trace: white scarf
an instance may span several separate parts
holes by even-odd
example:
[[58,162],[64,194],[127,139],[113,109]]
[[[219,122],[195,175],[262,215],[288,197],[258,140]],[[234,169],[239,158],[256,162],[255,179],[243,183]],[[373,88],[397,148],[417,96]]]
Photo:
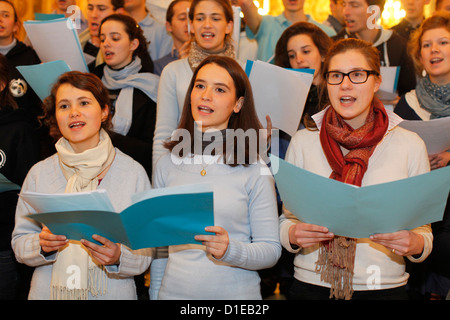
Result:
[[122,135],[126,135],[131,127],[133,110],[133,95],[134,87],[142,91],[156,103],[159,80],[159,77],[154,74],[147,72],[138,73],[142,66],[140,57],[136,57],[129,65],[119,70],[114,70],[105,65],[102,80],[106,88],[112,90],[121,89],[115,104],[115,112],[112,120],[113,126],[113,131]]
[[[102,265],[97,265],[90,257],[87,249],[78,241],[71,241],[64,248],[60,249],[56,260],[53,265],[52,272],[50,298],[57,300],[71,300],[75,299],[84,300],[88,299],[89,291],[93,296],[106,293],[107,287],[106,274]],[[98,177],[104,170],[110,166],[114,159],[115,155],[115,150],[107,133],[101,128],[100,135],[100,141],[98,145],[81,153],[75,153],[69,142],[65,138],[61,138],[55,145],[57,150],[61,169],[66,179],[68,180],[65,191],[67,193],[90,191],[95,190],[98,185]]]

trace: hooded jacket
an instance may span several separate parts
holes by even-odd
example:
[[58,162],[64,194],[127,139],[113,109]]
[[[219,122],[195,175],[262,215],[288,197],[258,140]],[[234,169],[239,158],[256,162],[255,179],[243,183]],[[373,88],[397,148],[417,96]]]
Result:
[[[25,116],[26,110],[22,109],[13,109],[9,107],[0,108],[0,173],[5,176],[8,180],[20,186],[29,170],[39,159],[39,145],[35,131],[28,122],[24,120]],[[18,195],[18,190],[0,193],[0,251],[6,250],[10,249],[11,235],[14,225],[15,212]]]
[[[37,124],[36,117],[42,113],[41,101],[34,91],[25,80],[16,67],[26,65],[32,65],[42,63],[34,50],[23,43],[24,42],[17,41],[17,43],[5,56],[8,60],[10,64],[10,73],[12,80],[10,83],[10,90],[20,108],[24,108],[30,112],[29,116]],[[18,89],[19,85],[23,89]]]

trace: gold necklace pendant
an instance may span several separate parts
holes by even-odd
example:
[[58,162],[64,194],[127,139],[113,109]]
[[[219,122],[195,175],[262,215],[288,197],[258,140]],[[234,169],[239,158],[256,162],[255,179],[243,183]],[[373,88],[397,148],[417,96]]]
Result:
[[206,170],[204,169],[200,172],[201,176],[205,176],[206,174]]

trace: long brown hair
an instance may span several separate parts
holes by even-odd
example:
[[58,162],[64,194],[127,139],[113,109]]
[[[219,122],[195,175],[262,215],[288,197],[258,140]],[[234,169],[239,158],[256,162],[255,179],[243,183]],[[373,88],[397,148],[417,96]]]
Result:
[[72,72],[67,72],[61,75],[52,87],[50,95],[44,100],[43,109],[44,113],[40,120],[49,127],[57,126],[55,113],[56,107],[56,98],[57,92],[61,85],[68,84],[78,89],[91,92],[103,111],[107,106],[110,111],[106,120],[102,122],[102,128],[108,131],[112,128],[112,122],[111,105],[108,91],[98,77],[93,74],[76,71],[70,71]]
[[[191,94],[194,87],[197,76],[202,67],[210,64],[214,64],[226,70],[233,80],[236,91],[235,99],[243,98],[243,103],[239,112],[231,114],[228,124],[228,129],[236,130],[241,130],[245,132],[252,130],[256,131],[257,145],[257,154],[261,152],[259,145],[260,141],[259,133],[262,126],[255,110],[253,95],[251,85],[247,76],[242,68],[236,60],[232,58],[223,56],[211,55],[204,59],[195,70],[186,94],[186,96],[180,121],[177,129],[183,129],[188,131],[190,135],[189,148],[191,153],[194,153],[195,122],[191,110]],[[224,154],[224,161],[231,166],[235,166],[241,164],[246,165],[255,161],[255,155],[249,153],[248,145],[243,146],[238,143],[234,143],[234,151],[227,150],[227,155]],[[164,145],[171,153],[180,142],[172,140],[167,140]],[[245,152],[245,163],[238,163],[238,152]],[[223,150],[225,153],[227,141],[224,141]],[[185,154],[176,156],[187,156]]]
[[124,29],[128,36],[131,41],[135,39],[139,40],[139,45],[133,52],[132,56],[134,57],[138,56],[141,60],[144,70],[148,70],[149,72],[153,72],[154,65],[148,51],[148,46],[149,42],[145,37],[142,29],[136,21],[130,16],[122,14],[113,14],[104,18],[101,22],[99,30],[99,36],[103,25],[106,21],[115,21],[121,23],[124,27]]
[[290,38],[296,35],[304,34],[310,37],[314,44],[317,48],[321,56],[323,57],[327,54],[328,50],[332,43],[331,38],[321,29],[317,26],[311,23],[307,22],[299,22],[292,25],[285,30],[280,37],[277,43],[275,50],[275,65],[285,68],[291,68],[291,67],[287,50],[287,45]]

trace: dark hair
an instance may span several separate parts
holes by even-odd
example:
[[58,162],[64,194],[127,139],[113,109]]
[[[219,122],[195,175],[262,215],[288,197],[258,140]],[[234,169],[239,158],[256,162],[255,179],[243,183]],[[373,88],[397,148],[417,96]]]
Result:
[[50,95],[44,100],[43,109],[43,115],[40,119],[49,127],[55,126],[57,125],[55,113],[56,107],[56,97],[58,89],[64,84],[68,84],[78,89],[91,92],[103,111],[107,106],[110,111],[106,120],[102,122],[102,128],[108,131],[112,128],[112,120],[111,105],[108,91],[98,77],[91,73],[85,73],[77,71],[71,71],[63,74],[59,77],[52,87]]
[[121,9],[119,8],[124,8],[125,0],[111,0],[111,4],[112,4],[114,10]]
[[9,89],[9,85],[11,80],[9,65],[8,61],[4,55],[0,54],[0,87],[3,86],[5,87],[0,91],[0,111],[4,107],[8,106],[14,109],[18,109],[18,106],[15,99],[12,95]]
[[122,23],[124,26],[125,31],[129,37],[130,41],[136,39],[139,41],[139,45],[133,53],[133,57],[138,56],[141,60],[144,68],[144,65],[148,71],[153,72],[153,62],[148,52],[148,45],[149,43],[145,37],[142,29],[136,21],[135,19],[130,16],[122,14],[113,14],[104,18],[101,23],[99,30],[99,34],[101,33],[101,29],[103,25],[106,21],[116,21]]
[[423,65],[420,60],[421,54],[422,42],[422,38],[424,33],[429,30],[440,28],[445,28],[450,33],[450,12],[444,11],[436,12],[430,17],[423,21],[419,28],[416,29],[412,34],[408,42],[408,48],[409,52],[414,64],[415,70],[418,75],[421,75],[423,70]]
[[383,11],[386,0],[366,0],[366,2],[369,6],[374,5],[379,6],[380,10],[381,10],[380,13]]
[[[327,88],[327,83],[325,75],[329,70],[329,66],[331,59],[335,56],[346,52],[350,50],[355,50],[361,53],[365,57],[367,62],[372,70],[380,74],[380,61],[378,49],[369,42],[360,39],[352,38],[348,38],[344,39],[340,39],[333,43],[325,57],[322,70],[322,81],[319,88],[319,109],[322,110],[330,104]],[[310,129],[315,129],[315,123],[309,122],[305,125]]]
[[230,0],[193,0],[190,7],[189,14],[189,18],[192,22],[193,21],[195,12],[195,9],[198,4],[203,1],[213,1],[219,4],[223,9],[225,17],[227,22],[234,21],[233,11]]
[[[191,108],[191,102],[190,97],[193,90],[198,73],[203,67],[210,64],[214,64],[226,70],[233,80],[236,92],[236,100],[243,97],[243,103],[239,112],[231,114],[228,124],[228,129],[232,129],[235,131],[241,129],[244,133],[251,129],[256,131],[257,144],[256,155],[263,151],[259,149],[259,131],[262,127],[255,110],[253,95],[251,85],[247,76],[243,69],[235,59],[224,56],[210,55],[202,61],[195,70],[186,94],[184,105],[179,124],[177,129],[186,129],[189,133],[191,138],[190,145],[191,152],[193,153],[194,147],[195,128]],[[231,156],[224,156],[224,161],[231,166],[242,164],[246,165],[256,160],[253,154],[250,154],[248,146],[244,146],[238,142],[233,145],[234,149],[231,155],[229,149],[226,154]],[[163,145],[172,152],[174,147],[183,142],[167,140]],[[241,150],[245,155],[245,163],[238,163],[238,154]],[[223,150],[226,150],[226,141],[224,141]]]
[[285,68],[291,68],[287,51],[287,44],[291,37],[301,34],[305,34],[309,36],[319,51],[321,56],[324,57],[332,43],[331,38],[321,29],[317,26],[311,23],[307,22],[298,22],[285,29],[278,41],[276,45],[275,52],[275,65]]
[[166,22],[167,22],[171,23],[173,18],[174,12],[174,7],[177,3],[185,1],[190,2],[190,0],[173,0],[169,5],[166,12]]

